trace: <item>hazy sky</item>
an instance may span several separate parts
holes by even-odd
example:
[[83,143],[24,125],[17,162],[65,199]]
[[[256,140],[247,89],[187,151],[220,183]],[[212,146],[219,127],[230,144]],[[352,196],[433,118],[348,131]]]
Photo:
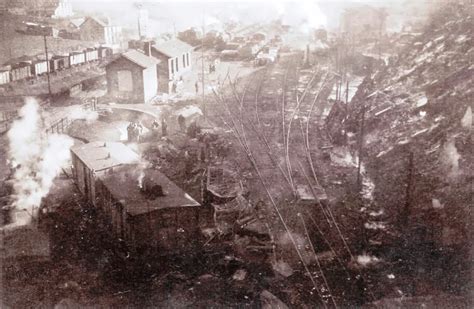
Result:
[[181,31],[192,26],[201,27],[205,15],[205,23],[209,24],[218,21],[226,21],[233,20],[245,23],[274,20],[280,17],[285,23],[299,28],[303,31],[321,26],[331,29],[337,29],[341,12],[347,7],[368,4],[374,6],[390,6],[397,10],[408,5],[413,6],[413,2],[422,3],[428,3],[435,0],[414,1],[404,0],[392,0],[388,1],[378,0],[296,0],[218,0],[205,1],[177,0],[151,0],[145,1],[123,0],[70,0],[74,9],[89,13],[93,12],[111,17],[113,21],[126,27],[136,28],[137,9],[136,5],[140,3],[149,10],[151,31],[155,34],[166,32]]

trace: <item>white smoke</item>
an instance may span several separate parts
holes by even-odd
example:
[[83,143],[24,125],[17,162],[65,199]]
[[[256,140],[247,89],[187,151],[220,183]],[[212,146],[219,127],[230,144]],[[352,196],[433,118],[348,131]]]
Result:
[[276,9],[282,22],[289,25],[298,27],[298,30],[306,34],[310,34],[312,30],[319,28],[326,28],[327,24],[327,18],[318,5],[318,1],[312,0],[301,0],[297,1],[292,1],[276,2]]
[[69,149],[73,143],[72,139],[64,135],[45,135],[40,128],[40,112],[38,103],[33,99],[27,99],[26,103],[22,108],[19,113],[20,118],[13,123],[11,128],[8,133],[9,145],[9,162],[14,171],[13,179],[14,197],[13,205],[15,209],[27,212],[30,216],[22,217],[22,219],[13,223],[15,225],[25,225],[35,216],[41,203],[42,198],[46,196],[50,190],[53,184],[53,180],[60,171],[62,167],[66,166],[69,158]]
[[73,106],[69,111],[69,118],[72,120],[77,120],[82,119],[87,121],[85,122],[92,122],[98,119],[98,114],[96,111],[88,110],[84,108],[81,106]]

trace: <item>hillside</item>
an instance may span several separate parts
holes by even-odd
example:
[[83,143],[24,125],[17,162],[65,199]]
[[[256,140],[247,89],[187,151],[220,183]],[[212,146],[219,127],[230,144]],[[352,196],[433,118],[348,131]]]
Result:
[[469,291],[470,209],[472,202],[472,187],[474,164],[472,149],[472,104],[474,84],[474,67],[472,63],[474,52],[472,41],[473,30],[472,5],[459,3],[450,3],[432,15],[422,34],[418,36],[399,54],[392,58],[388,65],[366,77],[350,104],[348,116],[338,127],[339,132],[348,132],[348,141],[353,153],[357,153],[361,136],[363,141],[362,159],[366,172],[365,178],[374,183],[373,199],[366,200],[366,206],[362,210],[371,221],[367,226],[370,249],[378,252],[391,266],[396,278],[392,281],[399,291],[399,296],[415,296],[438,291],[454,294],[463,294]]
[[[44,18],[32,17],[20,15],[5,14],[5,15],[0,16],[0,65],[13,58],[16,58],[24,55],[29,56],[33,56],[44,53],[44,40],[42,36],[25,35],[17,32],[16,30],[24,28],[23,21],[35,22],[47,24],[51,24],[50,20]],[[82,50],[88,47],[96,46],[98,43],[75,40],[70,40],[59,38],[47,37],[49,54],[58,54],[67,53],[71,51]]]

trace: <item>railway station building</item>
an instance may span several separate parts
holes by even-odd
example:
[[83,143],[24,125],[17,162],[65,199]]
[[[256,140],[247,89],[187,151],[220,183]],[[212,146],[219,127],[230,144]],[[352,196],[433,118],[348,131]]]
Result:
[[156,58],[150,57],[136,50],[130,50],[120,55],[119,57],[107,64],[106,68],[107,90],[109,96],[115,99],[120,103],[146,103],[156,96],[158,91],[158,75],[157,70],[159,62]]

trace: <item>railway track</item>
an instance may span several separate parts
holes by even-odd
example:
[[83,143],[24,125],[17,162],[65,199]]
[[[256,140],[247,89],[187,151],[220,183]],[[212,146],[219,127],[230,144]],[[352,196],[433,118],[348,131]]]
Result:
[[[277,174],[284,179],[292,196],[295,197],[295,186],[293,176],[293,167],[299,159],[289,159],[295,153],[289,149],[295,143],[291,140],[298,137],[299,131],[291,130],[293,119],[297,118],[305,101],[306,96],[310,97],[310,89],[315,81],[320,78],[321,72],[317,71],[311,72],[309,80],[302,91],[298,93],[298,77],[297,66],[291,58],[286,64],[280,89],[271,87],[273,97],[267,98],[261,96],[263,87],[273,86],[264,83],[273,79],[271,75],[273,68],[262,70],[246,82],[239,93],[236,82],[229,80],[232,92],[231,96],[236,104],[230,105],[224,95],[215,93],[215,97],[220,104],[225,107],[229,120],[222,119],[238,141],[248,158],[257,175],[267,197],[278,216],[280,221],[290,237],[296,251],[313,285],[312,291],[316,291],[324,307],[332,306],[337,307],[337,305],[319,261],[316,268],[306,263],[303,254],[293,238],[292,229],[283,215],[278,205],[284,199],[285,195],[278,195],[270,190],[276,182]],[[277,128],[275,122],[270,121],[270,125],[267,125],[268,118],[262,119],[259,106],[268,99],[270,104],[275,102],[275,92],[279,97],[281,112],[281,127]],[[278,147],[274,133],[280,131],[283,147]],[[255,106],[255,117],[248,116],[249,106]],[[281,163],[281,157],[286,165],[286,174]],[[267,154],[269,161],[261,154],[264,150]],[[291,80],[288,76],[295,74],[296,79]],[[310,243],[309,236],[305,226],[306,234]],[[286,117],[286,113],[291,113],[291,117]],[[312,247],[315,257],[317,251]],[[265,131],[268,126],[270,132]],[[270,137],[274,143],[269,142]],[[251,97],[249,93],[255,93]],[[280,155],[280,161],[276,156]]]
[[[325,274],[326,270],[317,259],[317,249],[313,245],[306,225],[316,226],[318,231],[326,246],[335,255],[335,260],[348,279],[350,276],[345,263],[354,256],[330,207],[319,202],[319,197],[325,195],[324,185],[318,178],[318,166],[314,158],[322,153],[318,146],[326,140],[320,129],[320,121],[329,95],[333,87],[336,77],[328,68],[322,67],[309,71],[298,71],[299,57],[290,57],[283,63],[266,67],[260,70],[244,82],[228,79],[230,93],[214,93],[217,102],[224,110],[219,116],[238,142],[247,157],[254,172],[256,181],[260,183],[261,189],[254,188],[254,192],[260,193],[259,199],[269,201],[284,229],[288,234],[306,272],[324,307],[337,307],[337,303]],[[291,210],[296,200],[296,188],[304,183],[310,190],[318,205],[321,215],[318,221],[306,210],[298,213]],[[316,264],[305,264],[303,253],[292,236],[292,231],[297,231],[306,237],[316,260]],[[292,212],[297,218],[287,218]],[[301,80],[300,74],[305,76],[306,80]]]

